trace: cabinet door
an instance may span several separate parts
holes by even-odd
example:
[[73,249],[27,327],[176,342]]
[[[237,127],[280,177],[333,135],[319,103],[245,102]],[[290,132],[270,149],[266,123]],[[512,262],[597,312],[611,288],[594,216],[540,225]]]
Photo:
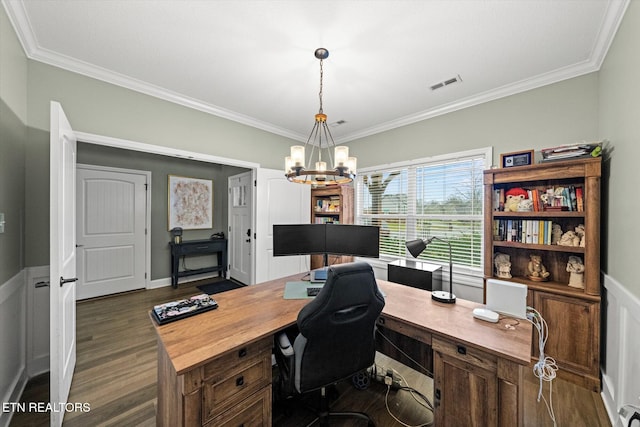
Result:
[[[599,327],[600,310],[599,303],[581,299],[568,297],[544,292],[535,292],[534,305],[548,324],[548,338],[545,348],[545,354],[555,359],[559,367],[576,373],[588,374],[598,377]],[[537,358],[539,354],[537,343],[538,339],[537,332],[534,341],[534,354]]]
[[497,415],[498,401],[498,382],[495,367],[495,361],[487,359],[484,354],[471,354],[452,343],[440,340],[434,340],[434,382],[435,426],[466,426],[489,427],[498,425]]

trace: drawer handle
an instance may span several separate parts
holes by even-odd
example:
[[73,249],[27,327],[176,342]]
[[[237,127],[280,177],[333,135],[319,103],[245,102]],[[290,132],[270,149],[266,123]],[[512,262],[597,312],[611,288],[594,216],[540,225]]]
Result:
[[246,356],[247,354],[247,349],[245,348],[243,348],[238,351],[238,357],[240,357],[241,358]]
[[244,380],[243,376],[241,376],[236,379],[236,386],[238,386],[239,387],[244,385]]
[[440,389],[435,389],[434,393],[435,397],[435,402],[434,402],[436,407],[440,407],[441,393]]
[[462,355],[466,355],[467,350],[465,349],[467,348],[461,345],[458,345],[457,348],[457,352]]

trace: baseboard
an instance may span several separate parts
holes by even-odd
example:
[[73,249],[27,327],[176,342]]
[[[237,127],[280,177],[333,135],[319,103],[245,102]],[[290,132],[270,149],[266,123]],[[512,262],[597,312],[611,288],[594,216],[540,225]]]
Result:
[[637,354],[640,354],[640,334],[636,331],[640,330],[640,300],[612,277],[604,275],[604,286],[607,292],[604,296],[602,309],[606,317],[605,321],[606,329],[602,335],[606,339],[602,369],[602,389],[601,396],[612,425],[626,425],[618,413],[619,409],[627,404],[640,405],[640,385],[637,380],[640,376],[640,366],[637,362]]
[[[179,285],[187,284],[191,282],[218,277],[218,273],[204,273],[197,275],[189,276],[189,278],[180,278]],[[171,286],[171,280],[170,276],[165,278],[151,280],[147,289],[155,289],[164,287]]]

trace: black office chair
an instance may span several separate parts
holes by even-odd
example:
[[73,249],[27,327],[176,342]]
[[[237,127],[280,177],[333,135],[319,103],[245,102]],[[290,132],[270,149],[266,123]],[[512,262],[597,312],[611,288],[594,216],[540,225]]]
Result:
[[376,321],[385,304],[383,296],[377,286],[373,271],[369,264],[362,262],[335,265],[329,268],[326,282],[319,294],[298,313],[297,324],[299,332],[293,344],[285,332],[276,337],[276,356],[280,372],[280,386],[285,395],[293,395],[320,390],[320,408],[317,412],[317,417],[310,425],[320,420],[320,425],[328,425],[328,417],[357,417],[367,420],[370,426],[376,425],[366,414],[358,412],[331,412],[328,407],[327,387],[361,372],[373,365],[375,357],[375,344],[374,337]]

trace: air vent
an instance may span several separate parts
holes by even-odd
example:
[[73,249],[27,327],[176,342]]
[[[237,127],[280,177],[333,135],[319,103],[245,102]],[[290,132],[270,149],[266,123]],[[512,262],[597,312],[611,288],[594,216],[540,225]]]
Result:
[[346,123],[348,123],[344,120],[339,120],[330,124],[331,127],[337,127]]
[[458,82],[462,82],[462,78],[458,75],[456,76],[430,86],[431,90],[433,91]]

